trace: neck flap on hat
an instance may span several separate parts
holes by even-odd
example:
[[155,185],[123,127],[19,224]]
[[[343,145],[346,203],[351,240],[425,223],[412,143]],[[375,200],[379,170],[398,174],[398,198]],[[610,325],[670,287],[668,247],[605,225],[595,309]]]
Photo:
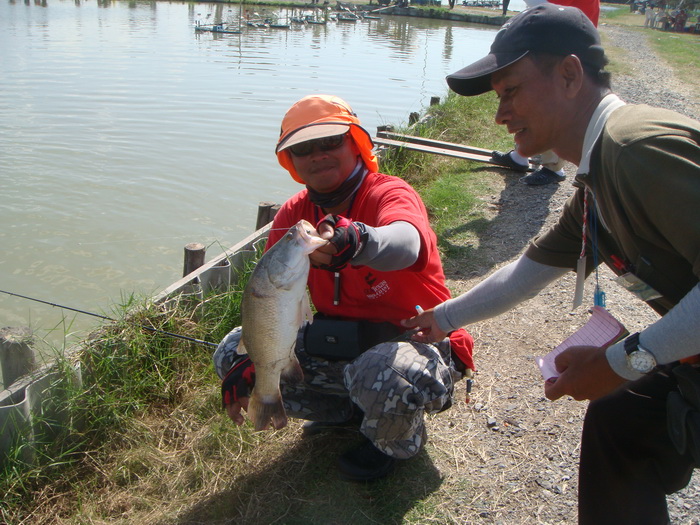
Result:
[[358,159],[357,165],[351,174],[338,188],[333,191],[325,193],[319,192],[307,185],[308,196],[312,203],[324,209],[329,209],[337,207],[351,197],[357,190],[363,181],[368,170],[365,167],[361,159]]

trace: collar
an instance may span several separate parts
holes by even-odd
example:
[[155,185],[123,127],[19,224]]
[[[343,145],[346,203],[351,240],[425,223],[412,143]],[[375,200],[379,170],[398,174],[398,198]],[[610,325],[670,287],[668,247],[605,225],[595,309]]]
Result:
[[353,198],[363,181],[368,171],[361,158],[358,157],[356,165],[352,172],[342,184],[332,192],[326,193],[317,192],[309,186],[306,186],[309,198],[314,204],[323,209],[334,208],[338,206],[347,200]]
[[584,138],[581,160],[576,174],[588,174],[590,167],[590,160],[593,149],[610,115],[617,109],[626,104],[616,95],[611,93],[605,96],[600,102],[593,114],[589,122]]

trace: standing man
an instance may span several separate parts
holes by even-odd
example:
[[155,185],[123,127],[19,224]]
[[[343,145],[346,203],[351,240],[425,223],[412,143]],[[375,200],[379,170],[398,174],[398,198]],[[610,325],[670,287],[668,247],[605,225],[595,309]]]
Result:
[[[420,451],[426,440],[424,414],[441,412],[451,406],[454,382],[471,373],[473,338],[462,328],[432,345],[411,341],[400,322],[417,310],[416,306],[431,307],[449,298],[435,235],[430,227],[427,212],[418,194],[403,179],[379,173],[371,138],[347,103],[336,96],[311,94],[295,103],[284,116],[276,152],[280,164],[305,188],[285,202],[276,215],[268,239],[268,249],[302,218],[316,225],[320,235],[331,242],[310,255],[312,266],[308,279],[309,293],[317,311],[313,323],[301,329],[295,351],[304,373],[304,382],[280,385],[286,413],[310,422],[304,426],[307,434],[347,426],[362,432],[363,444],[338,458],[341,477],[353,481],[368,481],[388,475],[396,461],[411,458]],[[235,328],[221,343],[214,355],[214,365],[222,383],[223,402],[229,416],[237,425],[245,422],[240,408],[247,409],[249,392],[254,386],[254,366],[248,356],[236,353],[241,331]]]
[[[567,179],[564,170],[564,161],[552,151],[540,152],[539,162],[541,167],[534,172],[519,178],[522,183],[529,185],[542,185],[561,182]],[[529,158],[520,154],[516,148],[508,152],[493,151],[491,160],[498,165],[517,171],[526,172],[529,166]],[[552,3],[580,8],[597,28],[600,11],[600,0],[556,0]],[[530,8],[547,3],[547,0],[525,0],[526,7]]]
[[532,242],[518,260],[501,269],[468,292],[404,322],[404,326],[421,328],[415,338],[421,341],[440,340],[446,332],[502,313],[540,292],[547,285],[573,269],[589,275],[600,260],[619,276],[618,280],[663,316],[642,331],[606,348],[587,346],[571,347],[557,356],[555,363],[560,377],[545,384],[545,396],[554,400],[568,394],[578,400],[591,399],[583,426],[579,480],[579,521],[585,525],[620,525],[669,524],[665,496],[686,486],[700,460],[700,373],[696,366],[700,345],[700,123],[671,111],[640,105],[627,105],[611,92],[607,61],[596,29],[587,17],[576,8],[547,4],[523,11],[502,27],[486,57],[447,77],[449,88],[466,97],[494,90],[500,99],[495,122],[507,126],[525,156],[549,149],[578,167],[575,183],[577,191],[567,203],[557,224]]

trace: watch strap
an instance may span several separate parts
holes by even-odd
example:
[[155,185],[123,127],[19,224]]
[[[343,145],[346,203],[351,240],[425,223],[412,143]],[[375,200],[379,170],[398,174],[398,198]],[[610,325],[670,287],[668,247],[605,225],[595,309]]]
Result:
[[633,352],[638,349],[640,336],[639,332],[636,332],[627,337],[624,341],[624,347],[625,351],[628,356]]

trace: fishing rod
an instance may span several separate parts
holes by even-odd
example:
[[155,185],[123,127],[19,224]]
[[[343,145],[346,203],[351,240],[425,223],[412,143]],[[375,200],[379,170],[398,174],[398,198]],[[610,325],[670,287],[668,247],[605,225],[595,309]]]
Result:
[[[94,317],[113,322],[117,322],[117,320],[113,318],[99,314],[66,306],[35,298],[3,290],[0,290],[0,292],[8,295],[28,300],[71,311]],[[141,324],[141,328],[157,333],[171,337],[177,338],[213,347],[217,347],[217,344],[202,340],[158,329]]]

